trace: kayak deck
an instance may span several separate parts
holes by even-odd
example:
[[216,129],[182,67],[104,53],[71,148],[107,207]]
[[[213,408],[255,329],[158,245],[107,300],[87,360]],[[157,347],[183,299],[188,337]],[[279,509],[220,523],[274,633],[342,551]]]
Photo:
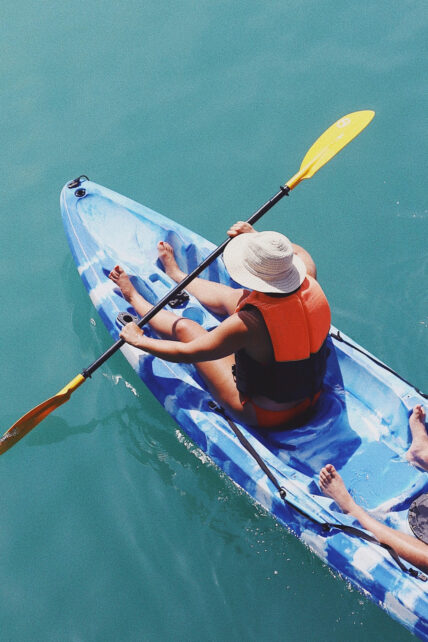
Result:
[[[319,470],[328,463],[333,463],[356,501],[390,526],[408,532],[407,511],[414,498],[428,490],[427,475],[406,462],[405,454],[410,444],[408,418],[413,405],[425,402],[414,388],[353,347],[360,348],[344,335],[345,342],[335,337],[336,329],[332,328],[326,380],[314,413],[305,426],[283,431],[261,431],[238,425],[286,489],[291,502],[313,515],[316,520],[354,524],[353,520],[341,513],[332,500],[323,496],[318,487]],[[137,373],[186,433],[235,481],[315,550],[320,556],[418,634],[428,635],[428,604],[422,582],[403,574],[381,548],[340,532],[325,533],[317,524],[311,523],[282,502],[261,470],[239,443],[225,420],[209,407],[210,397],[193,365],[168,363],[126,345],[121,350]],[[215,248],[211,243],[164,216],[89,181],[84,181],[85,195],[79,198],[72,189],[64,187],[61,198],[64,225],[79,272],[95,306],[113,338],[117,340],[121,325],[116,319],[119,312],[135,312],[124,300],[119,290],[106,276],[118,262],[126,270],[138,291],[154,304],[176,285],[164,272],[157,258],[157,243],[166,239],[173,247],[177,261],[182,271],[191,272]],[[210,330],[220,321],[190,295],[188,304],[173,311],[194,320]],[[217,259],[200,277],[233,285],[221,260]]]

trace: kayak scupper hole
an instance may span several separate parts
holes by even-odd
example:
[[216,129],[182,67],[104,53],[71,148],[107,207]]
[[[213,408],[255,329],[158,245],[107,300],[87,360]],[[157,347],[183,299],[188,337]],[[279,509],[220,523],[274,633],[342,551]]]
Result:
[[130,312],[126,312],[124,311],[118,314],[116,320],[119,326],[122,327],[127,324],[131,322],[135,322],[136,324],[139,320],[139,317],[135,315]]
[[182,315],[183,317],[188,318],[196,322],[202,326],[205,319],[205,315],[204,312],[200,309],[194,306],[189,306],[183,311]]
[[166,276],[160,275],[156,273],[152,273],[148,278],[153,283],[157,283],[155,282],[159,281],[163,284],[168,287],[170,286],[170,282]]

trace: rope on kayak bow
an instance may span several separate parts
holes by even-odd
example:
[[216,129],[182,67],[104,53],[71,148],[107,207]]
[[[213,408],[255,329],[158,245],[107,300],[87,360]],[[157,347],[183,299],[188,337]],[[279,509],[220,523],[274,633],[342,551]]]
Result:
[[223,417],[227,422],[241,444],[251,455],[276,488],[280,496],[284,503],[306,518],[315,523],[327,532],[332,529],[340,530],[350,535],[354,535],[364,540],[378,545],[387,550],[400,569],[404,572],[422,581],[426,582],[428,578],[425,574],[414,568],[406,566],[402,561],[394,549],[388,545],[383,543],[365,531],[356,527],[339,523],[333,522],[320,521],[310,514],[287,499],[287,493],[285,488],[281,486],[275,476],[256,450],[233,421],[227,415],[224,409],[213,401],[209,401],[209,407]]
[[90,179],[85,175],[80,175],[80,176],[74,179],[67,184],[68,189],[72,189],[80,186],[83,181],[84,180],[89,181]]
[[394,375],[402,381],[413,388],[416,392],[424,398],[428,400],[428,394],[424,393],[408,381],[401,376],[395,371],[391,368],[377,359],[373,356],[358,346],[351,342],[350,342],[343,338],[339,330],[338,329],[336,333],[330,331],[330,336],[340,342],[342,342],[347,345],[369,358],[373,362],[389,372]]

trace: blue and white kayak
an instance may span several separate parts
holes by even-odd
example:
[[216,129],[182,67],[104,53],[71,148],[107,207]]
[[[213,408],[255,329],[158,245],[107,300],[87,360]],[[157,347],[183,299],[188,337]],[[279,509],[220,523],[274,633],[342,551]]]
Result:
[[[323,496],[318,487],[319,470],[328,463],[333,463],[353,496],[375,517],[394,528],[410,533],[407,518],[408,509],[413,500],[428,490],[428,475],[409,464],[404,457],[410,441],[408,417],[415,404],[424,402],[423,395],[332,326],[326,380],[315,413],[306,425],[288,431],[262,432],[238,424],[239,428],[270,469],[286,493],[287,501],[283,501],[274,485],[237,438],[226,420],[211,407],[212,398],[192,365],[168,363],[125,344],[121,350],[138,375],[182,429],[207,455],[250,495],[307,545],[326,563],[421,638],[428,640],[428,584],[400,568],[388,552],[377,544],[335,527],[325,528],[324,524],[360,526],[352,518],[342,513],[331,499]],[[154,304],[168,293],[175,284],[164,272],[157,258],[157,243],[165,239],[173,246],[179,266],[185,272],[193,271],[215,248],[213,244],[179,224],[127,198],[88,180],[79,185],[67,184],[61,192],[61,207],[64,226],[79,273],[95,307],[114,340],[118,340],[121,324],[117,318],[120,312],[135,313],[106,275],[119,262],[131,276],[134,284],[144,297]],[[175,313],[197,321],[209,330],[220,321],[191,296]],[[230,285],[230,279],[221,260],[217,259],[200,276]]]

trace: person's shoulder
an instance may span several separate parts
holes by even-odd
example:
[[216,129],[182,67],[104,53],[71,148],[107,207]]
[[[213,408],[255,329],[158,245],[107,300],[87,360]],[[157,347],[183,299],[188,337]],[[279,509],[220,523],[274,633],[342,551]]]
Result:
[[302,290],[302,296],[301,294],[303,300],[310,300],[327,303],[329,305],[327,297],[323,289],[318,281],[307,275],[306,279],[307,283],[307,287]]
[[236,314],[249,330],[257,330],[265,326],[262,314],[260,312],[257,308],[249,304],[236,313]]

